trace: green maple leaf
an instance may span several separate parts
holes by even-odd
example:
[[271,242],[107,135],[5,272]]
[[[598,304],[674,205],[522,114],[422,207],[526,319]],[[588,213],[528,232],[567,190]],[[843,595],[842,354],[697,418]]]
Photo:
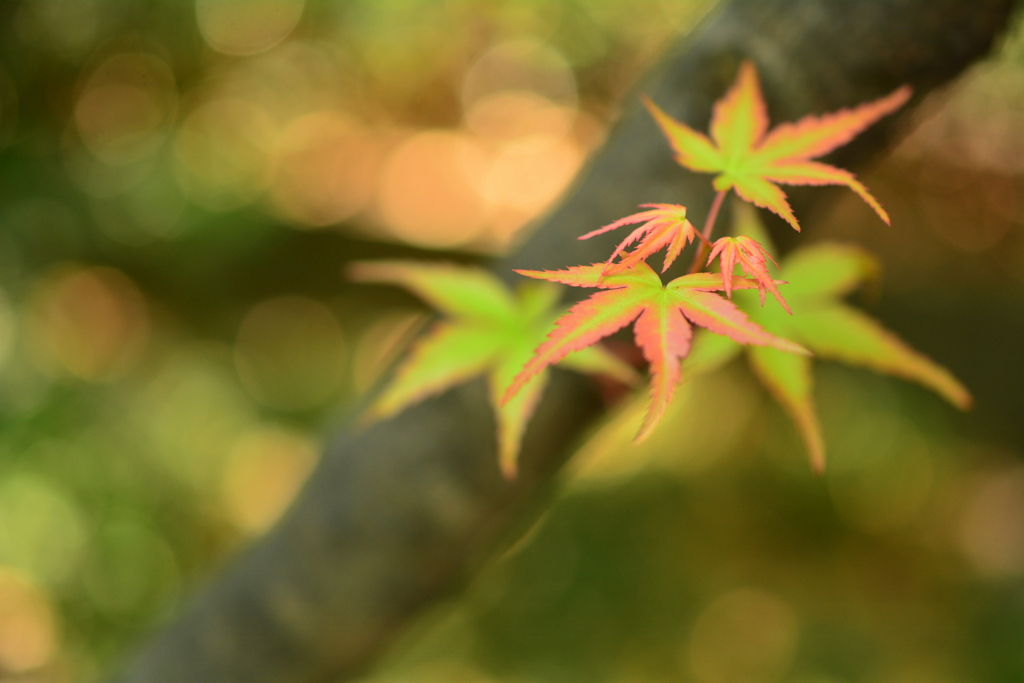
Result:
[[[746,291],[734,293],[734,302],[754,321],[773,334],[801,343],[819,358],[835,360],[916,382],[934,391],[960,409],[968,409],[973,401],[970,393],[950,372],[912,348],[869,316],[843,303],[842,298],[878,271],[878,265],[870,254],[858,247],[829,243],[799,249],[782,262],[779,279],[787,282],[786,296],[792,310],[791,316],[776,305],[761,306],[757,296]],[[766,347],[746,347],[750,363],[755,373],[796,424],[815,470],[821,472],[825,463],[825,447],[812,396],[813,383],[811,358]],[[683,369],[693,372],[707,371],[718,367],[739,354],[744,347],[725,337],[704,333],[697,339]],[[736,232],[748,235],[762,244],[768,244],[769,240],[752,206],[736,202]]]
[[[384,419],[423,399],[480,375],[487,376],[490,400],[497,414],[499,463],[504,474],[510,478],[516,475],[518,454],[523,434],[547,383],[549,372],[543,372],[532,378],[515,398],[498,407],[500,398],[565,309],[558,306],[559,288],[544,282],[525,283],[516,296],[492,274],[478,268],[399,261],[353,263],[348,274],[356,281],[395,284],[405,287],[446,315],[417,342],[369,410],[369,418]],[[563,358],[561,366],[584,373],[603,373],[630,385],[638,381],[636,371],[602,348],[592,346]]]

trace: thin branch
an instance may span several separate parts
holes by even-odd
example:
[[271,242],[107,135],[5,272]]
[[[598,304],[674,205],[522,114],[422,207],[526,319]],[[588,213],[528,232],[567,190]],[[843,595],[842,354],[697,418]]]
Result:
[[693,261],[688,272],[692,274],[701,270],[710,247],[710,238],[713,232],[718,215],[728,190],[724,190],[717,193],[707,216],[702,232],[703,239],[698,247]]

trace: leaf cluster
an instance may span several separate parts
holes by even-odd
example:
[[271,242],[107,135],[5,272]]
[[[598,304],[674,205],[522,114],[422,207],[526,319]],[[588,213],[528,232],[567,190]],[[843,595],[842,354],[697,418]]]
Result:
[[[650,369],[650,405],[636,440],[647,438],[663,416],[684,373],[711,370],[746,349],[754,371],[795,422],[802,435],[815,471],[824,468],[824,443],[812,401],[811,353],[907,378],[931,388],[962,409],[970,404],[970,395],[950,373],[918,353],[874,321],[840,300],[876,269],[873,260],[861,249],[825,244],[795,252],[774,276],[770,242],[757,220],[754,205],[777,213],[796,230],[801,229],[780,185],[845,185],[862,197],[887,224],[890,216],[850,172],[813,160],[845,144],[874,122],[900,108],[911,96],[907,87],[860,106],[769,128],[767,111],[754,65],[744,61],[732,86],[714,106],[708,135],[695,131],[644,100],[682,167],[714,175],[715,200],[700,232],[689,220],[686,207],[672,204],[643,204],[640,211],[580,236],[583,240],[630,225],[637,226],[620,242],[606,262],[551,271],[517,270],[524,276],[547,282],[524,288],[515,296],[484,271],[446,266],[391,262],[359,265],[352,272],[357,280],[399,284],[412,290],[448,316],[419,341],[371,411],[383,418],[420,399],[476,375],[486,374],[498,419],[499,458],[505,475],[514,476],[521,437],[543,390],[549,367],[555,363],[584,372],[601,372],[630,383],[633,371],[597,343],[632,323],[633,337]],[[666,283],[646,262],[664,248],[663,273],[691,243],[697,250],[690,273]],[[710,242],[723,200],[733,189],[741,202],[736,202],[737,233]],[[563,312],[557,308],[558,292],[547,283],[598,289],[596,293]],[[703,270],[718,261],[718,272]],[[768,293],[778,305],[765,305]]]

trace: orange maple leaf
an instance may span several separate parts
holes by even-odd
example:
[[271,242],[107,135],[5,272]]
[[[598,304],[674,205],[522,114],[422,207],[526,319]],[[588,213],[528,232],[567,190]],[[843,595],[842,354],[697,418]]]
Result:
[[[680,277],[666,284],[643,260],[622,273],[604,276],[605,265],[577,266],[557,271],[516,270],[522,275],[582,287],[595,287],[604,290],[575,305],[555,323],[555,327],[505,391],[502,403],[510,401],[535,375],[572,352],[589,346],[635,321],[634,331],[635,339],[651,368],[651,405],[635,440],[640,441],[647,437],[664,413],[680,380],[680,360],[690,352],[693,325],[704,327],[739,343],[773,347],[786,352],[804,355],[809,353],[800,345],[768,333],[754,323],[731,302],[712,292],[724,290],[722,274],[698,273]],[[755,288],[759,284],[745,278],[734,278],[731,285],[733,289]]]
[[[609,275],[627,270],[646,260],[663,247],[668,246],[661,272],[665,272],[675,260],[683,248],[697,237],[704,238],[686,218],[686,207],[674,204],[641,204],[640,208],[650,208],[651,210],[637,213],[617,220],[612,223],[578,237],[581,241],[616,229],[625,225],[644,223],[640,227],[631,232],[616,248],[606,263],[604,275]],[[612,263],[624,250],[639,239],[640,243],[636,249],[627,253],[619,263]]]
[[808,116],[794,123],[782,124],[769,131],[767,112],[754,65],[746,60],[740,67],[735,83],[723,97],[715,103],[710,128],[710,138],[671,118],[646,97],[644,102],[670,142],[679,164],[694,171],[718,174],[713,185],[721,193],[733,188],[741,198],[760,207],[769,209],[783,218],[799,232],[800,228],[783,192],[776,183],[791,185],[846,185],[863,198],[888,225],[889,216],[865,187],[848,171],[810,160],[828,153],[845,144],[876,121],[900,108],[910,97],[911,89],[904,85],[883,98],[854,107],[819,116]]

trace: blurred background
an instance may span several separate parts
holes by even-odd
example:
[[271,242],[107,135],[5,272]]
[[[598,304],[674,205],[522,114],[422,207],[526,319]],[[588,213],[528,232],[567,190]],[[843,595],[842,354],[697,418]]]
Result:
[[[423,308],[400,291],[345,284],[340,267],[347,259],[399,255],[470,260],[505,252],[566,188],[613,121],[622,99],[667,44],[712,8],[711,0],[9,0],[0,6],[0,681],[92,681],[127,655],[132,644],[172,616],[203,577],[273,524],[316,462],[322,443],[423,320]],[[1024,209],[1024,44],[1014,31],[993,56],[921,107],[912,133],[864,179],[894,217],[888,229],[851,193],[807,223],[803,239],[855,241],[879,253],[885,275],[859,303],[918,348],[952,369],[977,395],[976,411],[963,416],[917,386],[836,365],[817,364],[817,396],[830,450],[830,469],[821,480],[811,475],[794,430],[740,362],[684,386],[671,419],[643,448],[628,445],[643,404],[629,403],[596,433],[567,470],[558,500],[525,538],[483,570],[463,597],[432,609],[366,681],[694,681],[704,683],[1012,681],[1024,679]]]

